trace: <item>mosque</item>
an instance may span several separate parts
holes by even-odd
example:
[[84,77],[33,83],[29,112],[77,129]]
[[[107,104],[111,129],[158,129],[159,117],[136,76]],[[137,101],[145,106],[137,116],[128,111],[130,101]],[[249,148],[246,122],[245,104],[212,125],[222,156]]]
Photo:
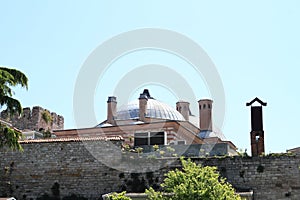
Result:
[[209,99],[202,99],[198,101],[199,107],[199,118],[192,114],[189,107],[190,103],[185,101],[178,101],[176,104],[176,109],[169,105],[158,100],[151,96],[148,89],[144,89],[143,93],[140,94],[139,98],[125,105],[117,107],[117,97],[112,96],[108,97],[107,106],[107,119],[103,121],[94,127],[81,129],[55,130],[54,133],[58,138],[81,137],[102,136],[110,137],[117,136],[122,137],[125,144],[135,147],[147,147],[155,145],[166,146],[171,145],[175,148],[179,146],[188,146],[190,155],[199,156],[199,148],[208,149],[206,155],[236,155],[236,147],[231,141],[227,141],[225,137],[220,131],[216,131],[213,125],[212,115],[213,101]]

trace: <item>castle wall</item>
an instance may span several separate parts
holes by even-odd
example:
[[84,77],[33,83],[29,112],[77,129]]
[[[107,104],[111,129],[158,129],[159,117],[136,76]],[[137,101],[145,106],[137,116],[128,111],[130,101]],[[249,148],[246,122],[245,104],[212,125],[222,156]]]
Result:
[[[173,158],[140,160],[140,158],[131,156],[126,158],[122,153],[111,147],[109,142],[104,141],[90,141],[88,147],[82,142],[64,142],[36,143],[22,144],[24,153],[1,150],[0,155],[0,196],[11,195],[19,199],[35,199],[41,196],[45,193],[62,197],[68,196],[72,194],[80,195],[90,199],[98,199],[103,194],[115,191],[127,190],[129,192],[142,192],[146,187],[151,186],[157,189],[162,181],[166,172],[180,166],[178,159]],[[243,157],[223,158],[197,158],[193,160],[204,165],[217,166],[221,174],[238,189],[253,189],[255,199],[300,199],[300,156],[270,156],[268,157],[242,158]],[[135,168],[123,162],[129,159],[131,164],[136,167],[142,162],[146,165],[144,173],[137,173],[120,171],[111,168],[99,161],[99,157],[102,161],[109,162],[109,166],[117,166],[121,169],[127,170]],[[158,164],[162,169],[152,172],[152,171]],[[91,155],[87,149],[92,149],[96,154]],[[110,153],[115,152],[112,157]]]
[[[43,129],[44,130],[62,130],[64,127],[64,120],[63,116],[59,115],[54,112],[51,112],[48,110],[38,106],[34,106],[31,111],[30,107],[23,108],[23,112],[20,116],[16,114],[9,116],[7,111],[5,110],[0,113],[0,117],[5,120],[9,122],[15,127],[21,130],[32,130],[39,131]],[[45,121],[43,115],[45,113],[48,113],[46,114],[51,116],[49,121]]]

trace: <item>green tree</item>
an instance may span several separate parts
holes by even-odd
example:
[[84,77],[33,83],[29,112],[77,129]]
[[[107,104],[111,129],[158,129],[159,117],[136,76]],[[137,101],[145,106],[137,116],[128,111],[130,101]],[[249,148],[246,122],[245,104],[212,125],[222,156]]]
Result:
[[[22,110],[22,108],[21,104],[17,99],[13,98],[14,93],[11,87],[19,86],[24,87],[28,90],[28,79],[25,74],[18,70],[4,67],[0,67],[0,108],[1,108],[6,105],[6,108],[10,114],[21,114]],[[4,146],[8,146],[10,148],[16,150],[14,149],[22,150],[22,148],[18,142],[18,140],[21,136],[21,133],[15,129],[12,128],[3,123],[0,123],[0,148]]]
[[205,167],[196,164],[189,159],[185,160],[181,157],[182,166],[183,166],[182,170],[176,169],[168,172],[164,181],[161,185],[163,189],[163,191],[173,195],[168,197],[163,195],[163,193],[154,191],[152,188],[145,190],[151,200],[165,200],[169,199],[176,200],[183,200],[181,199],[190,200],[223,200],[227,199],[234,200],[240,200],[240,198],[235,192],[233,188],[230,184],[226,182],[224,178],[220,178],[219,174],[216,167],[211,167],[209,166]]

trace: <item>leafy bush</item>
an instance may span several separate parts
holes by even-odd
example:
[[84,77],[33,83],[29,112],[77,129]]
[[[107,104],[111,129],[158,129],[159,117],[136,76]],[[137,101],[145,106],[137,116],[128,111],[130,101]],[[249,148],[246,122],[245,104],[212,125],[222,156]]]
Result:
[[225,179],[220,177],[216,167],[203,167],[194,163],[189,158],[187,161],[181,158],[183,169],[181,170],[176,169],[168,172],[164,181],[162,185],[163,191],[173,195],[171,196],[166,196],[161,192],[157,192],[153,189],[145,190],[150,200],[165,200],[169,199],[176,200],[197,200],[195,199],[214,200],[226,199],[235,200],[239,200],[241,199],[235,192],[233,188],[229,183],[225,182]]

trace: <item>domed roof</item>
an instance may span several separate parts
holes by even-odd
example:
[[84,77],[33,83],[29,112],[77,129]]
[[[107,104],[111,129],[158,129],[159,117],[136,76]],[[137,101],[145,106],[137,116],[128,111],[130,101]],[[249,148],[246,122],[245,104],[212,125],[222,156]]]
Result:
[[[184,117],[175,109],[172,107],[164,103],[159,101],[152,98],[148,98],[150,99],[147,99],[147,113],[145,117],[161,119],[184,121],[185,121]],[[135,100],[131,102],[130,102],[126,105],[121,106],[117,111],[117,120],[139,119],[139,100]]]

